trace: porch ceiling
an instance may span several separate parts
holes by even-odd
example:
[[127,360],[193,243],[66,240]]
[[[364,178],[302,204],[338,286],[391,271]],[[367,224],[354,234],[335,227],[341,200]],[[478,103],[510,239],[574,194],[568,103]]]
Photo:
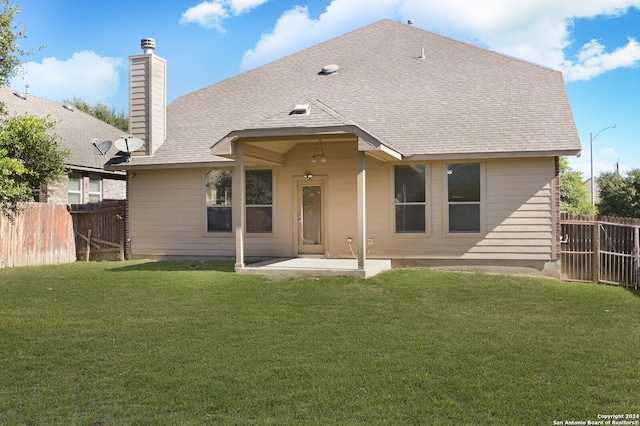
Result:
[[278,132],[273,129],[256,129],[232,132],[211,147],[212,154],[223,157],[235,159],[235,154],[233,146],[235,143],[242,142],[244,147],[243,152],[245,158],[258,164],[283,164],[285,154],[299,144],[307,144],[320,142],[325,143],[357,142],[358,151],[362,151],[382,161],[396,161],[402,159],[402,155],[398,152],[382,143],[375,138],[360,130],[340,128],[341,129],[323,129],[324,132],[317,128],[315,133],[309,129],[298,129],[294,133],[290,130]]

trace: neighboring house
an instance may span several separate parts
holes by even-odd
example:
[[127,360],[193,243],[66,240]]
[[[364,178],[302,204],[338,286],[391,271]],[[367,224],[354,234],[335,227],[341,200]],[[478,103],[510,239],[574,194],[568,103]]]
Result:
[[163,106],[166,64],[144,39],[145,54],[130,57],[130,115],[134,133],[146,143],[127,163],[112,162],[110,169],[124,168],[128,171],[131,254],[134,258],[206,258],[235,257],[237,270],[244,269],[246,257],[269,258],[315,255],[331,258],[357,258],[360,269],[367,258],[388,259],[395,265],[455,265],[531,267],[559,277],[559,156],[578,155],[580,145],[561,73],[390,20],[383,20],[176,99],[166,110]]
[[[124,132],[67,104],[38,97],[25,92],[2,88],[0,92],[0,102],[4,103],[9,116],[28,115],[43,118],[47,117],[56,124],[52,130],[56,136],[61,147],[70,151],[71,155],[64,161],[69,173],[66,178],[48,185],[41,193],[38,201],[42,202],[76,204],[94,203],[105,200],[126,199],[126,177],[123,171],[104,170],[105,156],[94,154],[94,147],[91,143],[92,139],[96,139],[100,142],[107,140],[115,141]],[[107,155],[111,158],[117,150],[113,147]]]

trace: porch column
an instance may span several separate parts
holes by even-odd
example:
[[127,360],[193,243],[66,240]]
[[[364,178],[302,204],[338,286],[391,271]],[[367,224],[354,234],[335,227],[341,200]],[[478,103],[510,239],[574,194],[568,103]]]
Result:
[[365,170],[365,153],[362,151],[357,151],[357,158],[358,167],[357,180],[357,232],[358,270],[364,270],[365,266],[367,241],[366,228],[366,200],[365,191],[366,187]]
[[245,266],[244,259],[244,232],[246,219],[245,216],[245,195],[246,191],[245,176],[243,160],[243,146],[241,142],[237,141],[234,145],[235,157],[235,169],[232,181],[232,202],[233,220],[235,232],[236,244],[236,256],[235,269],[242,268]]

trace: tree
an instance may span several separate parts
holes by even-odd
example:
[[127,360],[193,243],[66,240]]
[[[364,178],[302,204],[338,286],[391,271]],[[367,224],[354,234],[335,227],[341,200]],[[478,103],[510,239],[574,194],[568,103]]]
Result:
[[28,201],[32,199],[32,189],[28,183],[22,177],[29,173],[21,162],[7,156],[7,151],[0,148],[0,212],[11,219],[18,212],[20,203]]
[[128,120],[123,111],[117,113],[114,108],[110,108],[106,103],[99,101],[92,105],[85,101],[74,96],[72,100],[64,100],[63,102],[69,103],[79,110],[84,112],[125,132],[128,132]]
[[27,55],[18,45],[16,41],[25,37],[25,29],[18,26],[13,23],[14,16],[18,13],[18,8],[14,5],[10,5],[8,0],[0,0],[0,5],[2,5],[2,9],[0,13],[0,87],[5,87],[11,79],[20,73],[21,57]]
[[[69,152],[60,148],[56,137],[52,135],[51,130],[55,124],[46,118],[39,118],[32,116],[17,116],[5,118],[0,125],[0,149],[4,157],[19,162],[26,171],[11,174],[11,179],[18,185],[28,185],[32,194],[40,190],[44,184],[57,180],[66,174],[64,160],[69,156]],[[8,183],[4,182],[1,186],[5,187]]]
[[640,218],[640,169],[632,169],[625,177],[615,172],[607,172],[601,174],[598,181],[600,190],[600,202],[598,206],[600,214],[610,216],[627,217]]
[[[11,218],[18,212],[20,203],[33,199],[33,187],[30,182],[37,178],[39,172],[30,170],[24,161],[25,155],[14,156],[15,147],[11,146],[10,150],[1,143],[0,148],[0,212]],[[17,41],[25,37],[25,29],[18,24],[14,24],[14,18],[19,10],[17,6],[9,4],[9,0],[0,0],[0,87],[5,87],[10,80],[21,72],[22,57],[30,54],[20,48]],[[11,135],[4,135],[4,126],[0,131],[0,139],[6,141],[10,139]],[[5,118],[5,111],[4,104],[0,103],[0,120]],[[4,122],[11,126],[17,123]]]
[[584,186],[583,180],[581,172],[574,170],[569,166],[568,161],[565,157],[560,157],[560,188],[561,210],[563,212],[578,214],[596,214],[596,207],[590,203],[588,191]]
[[[23,57],[33,54],[33,51],[25,51],[18,45],[17,41],[26,37],[26,28],[21,26],[21,24],[14,22],[14,17],[20,11],[17,6],[9,4],[9,0],[0,0],[0,87],[5,87],[12,78],[21,74],[22,70],[21,66]],[[42,45],[38,50],[43,49]]]

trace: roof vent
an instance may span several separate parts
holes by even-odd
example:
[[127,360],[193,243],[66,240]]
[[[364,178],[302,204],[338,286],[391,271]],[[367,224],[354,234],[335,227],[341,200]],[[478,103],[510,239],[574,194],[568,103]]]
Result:
[[413,25],[413,21],[412,19],[408,19],[407,23],[409,24],[407,25]]
[[24,93],[22,92],[16,91],[15,90],[14,95],[23,100],[27,100],[28,98],[30,85],[26,84],[28,85],[25,85],[25,91]]
[[153,52],[156,48],[156,43],[154,39],[152,38],[145,38],[141,40],[141,47],[143,50],[145,55],[146,54],[152,54]]
[[310,112],[310,105],[308,104],[299,104],[294,107],[294,108],[290,113],[289,115],[308,115]]
[[328,64],[330,65],[325,65],[322,69],[319,74],[322,75],[330,75],[335,74],[339,70],[339,66],[335,64]]

